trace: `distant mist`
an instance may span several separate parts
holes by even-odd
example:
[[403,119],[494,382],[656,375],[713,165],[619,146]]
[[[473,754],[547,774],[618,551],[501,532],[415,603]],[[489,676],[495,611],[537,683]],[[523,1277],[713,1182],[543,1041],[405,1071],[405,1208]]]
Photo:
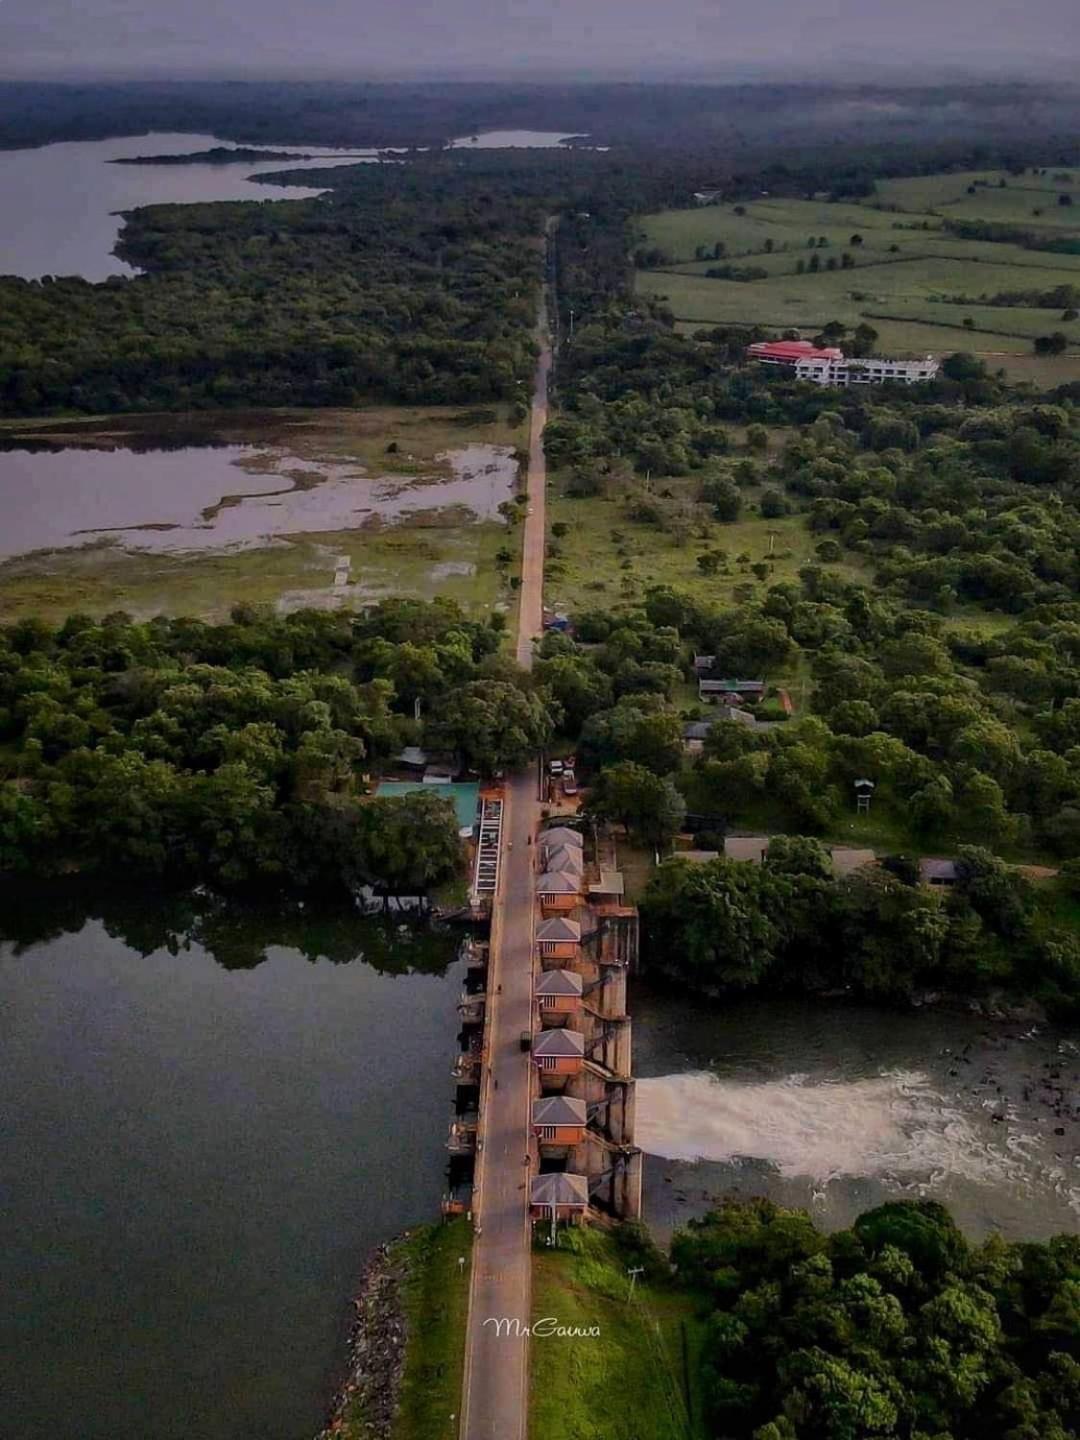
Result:
[[1080,26],[1074,0],[912,0],[891,7],[865,0],[627,0],[397,0],[390,6],[371,0],[310,0],[301,7],[292,0],[185,0],[94,0],[0,0],[0,75],[6,78],[173,77],[508,78],[542,81],[660,77],[723,81],[817,76],[833,80],[939,78],[948,74],[1065,77],[1080,58]]

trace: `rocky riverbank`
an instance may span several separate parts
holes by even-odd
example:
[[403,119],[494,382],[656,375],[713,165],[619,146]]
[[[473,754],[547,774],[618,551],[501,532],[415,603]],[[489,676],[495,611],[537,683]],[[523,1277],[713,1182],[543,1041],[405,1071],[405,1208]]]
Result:
[[329,1423],[316,1440],[389,1440],[399,1400],[407,1350],[408,1324],[403,1294],[409,1266],[406,1242],[411,1232],[407,1232],[376,1248],[362,1269],[348,1342],[347,1373],[331,1407]]

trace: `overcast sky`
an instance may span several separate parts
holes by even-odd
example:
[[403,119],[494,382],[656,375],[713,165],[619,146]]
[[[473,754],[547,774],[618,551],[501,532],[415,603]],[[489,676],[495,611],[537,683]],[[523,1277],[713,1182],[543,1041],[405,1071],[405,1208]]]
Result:
[[842,70],[849,65],[875,61],[888,66],[950,64],[1015,71],[1048,63],[1060,67],[1080,59],[1080,0],[181,0],[0,0],[0,71],[4,76],[91,73],[227,73],[448,74],[489,71],[583,74],[587,71],[727,73],[738,67]]

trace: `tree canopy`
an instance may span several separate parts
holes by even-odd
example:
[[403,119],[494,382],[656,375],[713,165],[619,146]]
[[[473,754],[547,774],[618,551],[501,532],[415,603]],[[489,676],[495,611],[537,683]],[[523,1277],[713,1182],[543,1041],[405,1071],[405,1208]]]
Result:
[[1010,1244],[995,1236],[977,1248],[966,1241],[942,1206],[932,1201],[894,1202],[860,1216],[852,1228],[826,1237],[806,1215],[763,1201],[727,1204],[676,1234],[671,1250],[680,1282],[704,1293],[712,1309],[702,1359],[710,1432],[737,1440],[865,1440],[872,1436],[905,1440],[1068,1440],[1080,1426],[1080,1239],[1063,1235],[1044,1243]]
[[373,798],[361,777],[384,770],[404,745],[420,742],[479,770],[524,763],[546,742],[561,711],[545,689],[494,656],[499,634],[445,602],[388,601],[359,616],[300,612],[284,617],[240,606],[226,625],[164,618],[138,623],[119,613],[97,621],[76,614],[58,628],[24,621],[0,632],[0,874],[98,869],[238,885],[321,888],[374,886],[400,893],[426,893],[458,871],[462,859],[453,805],[437,793]]

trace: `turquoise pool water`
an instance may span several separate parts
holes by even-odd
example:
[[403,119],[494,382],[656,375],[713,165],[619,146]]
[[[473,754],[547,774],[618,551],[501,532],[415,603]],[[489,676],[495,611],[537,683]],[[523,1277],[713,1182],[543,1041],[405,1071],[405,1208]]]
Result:
[[479,787],[477,783],[458,782],[445,785],[427,785],[419,781],[383,781],[378,784],[376,792],[379,796],[394,796],[420,791],[431,792],[453,798],[458,819],[459,828],[464,829],[474,826],[478,804]]

